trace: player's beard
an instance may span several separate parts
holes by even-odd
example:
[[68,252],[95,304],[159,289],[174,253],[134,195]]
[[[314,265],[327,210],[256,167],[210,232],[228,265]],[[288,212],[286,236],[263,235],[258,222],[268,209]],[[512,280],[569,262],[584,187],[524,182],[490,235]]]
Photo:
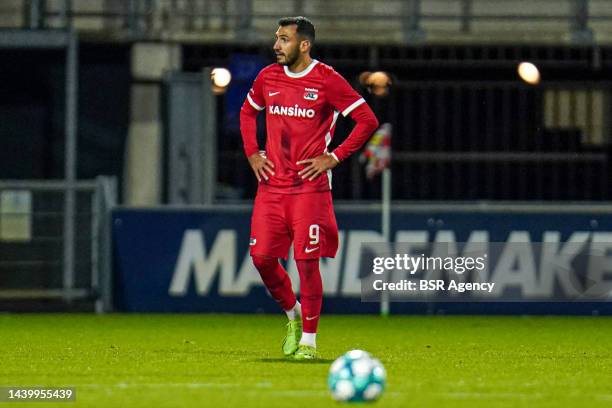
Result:
[[279,64],[287,66],[290,66],[294,64],[298,60],[300,55],[298,46],[292,50],[292,51],[288,53],[284,53],[284,58],[285,56],[284,62],[279,62]]

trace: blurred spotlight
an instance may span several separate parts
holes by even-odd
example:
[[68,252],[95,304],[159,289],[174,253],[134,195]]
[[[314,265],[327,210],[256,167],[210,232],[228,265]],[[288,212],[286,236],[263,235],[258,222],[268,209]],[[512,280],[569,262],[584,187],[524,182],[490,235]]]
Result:
[[521,62],[518,66],[517,70],[519,75],[522,80],[529,84],[533,85],[537,85],[540,81],[541,77],[538,69],[533,63],[527,62]]
[[214,68],[211,72],[211,78],[213,86],[213,92],[218,95],[225,93],[228,86],[231,81],[231,74],[229,70],[225,68]]
[[390,75],[386,72],[380,71],[372,72],[366,71],[359,74],[359,81],[362,85],[367,87],[370,93],[376,96],[381,97],[387,96],[389,92],[389,87],[391,86],[392,82]]
[[361,85],[366,86],[367,86],[367,81],[372,72],[368,71],[363,71],[359,76],[359,81]]

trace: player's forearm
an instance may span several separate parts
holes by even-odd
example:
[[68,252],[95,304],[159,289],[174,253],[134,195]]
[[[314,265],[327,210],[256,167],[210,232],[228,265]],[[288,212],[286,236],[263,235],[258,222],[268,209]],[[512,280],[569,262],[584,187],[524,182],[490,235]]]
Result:
[[332,152],[334,158],[341,162],[360,149],[378,127],[379,123],[376,117],[368,105],[364,103],[351,113],[351,118],[356,121],[356,125],[345,141]]
[[244,151],[248,158],[259,151],[259,147],[257,141],[257,111],[252,108],[246,101],[241,108],[240,117],[240,127]]

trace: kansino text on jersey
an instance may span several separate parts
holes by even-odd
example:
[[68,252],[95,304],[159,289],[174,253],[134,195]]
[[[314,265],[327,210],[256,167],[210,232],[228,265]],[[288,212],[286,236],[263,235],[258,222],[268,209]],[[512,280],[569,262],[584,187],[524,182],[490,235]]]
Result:
[[300,108],[298,104],[289,107],[285,106],[273,105],[269,106],[269,114],[275,115],[279,115],[295,117],[312,118],[316,115],[314,109],[310,109]]
[[447,282],[443,280],[428,280],[422,279],[418,281],[410,280],[403,280],[395,282],[385,282],[382,280],[374,280],[372,286],[375,291],[454,291],[459,293],[468,292],[486,292],[491,293],[494,287],[495,283],[479,282],[458,282],[454,280]]

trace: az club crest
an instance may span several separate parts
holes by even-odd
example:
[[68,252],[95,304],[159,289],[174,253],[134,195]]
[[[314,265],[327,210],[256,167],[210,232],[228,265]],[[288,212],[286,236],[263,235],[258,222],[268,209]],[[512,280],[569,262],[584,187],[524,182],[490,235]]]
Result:
[[307,91],[304,95],[304,99],[313,101],[318,99],[318,94],[314,92]]

